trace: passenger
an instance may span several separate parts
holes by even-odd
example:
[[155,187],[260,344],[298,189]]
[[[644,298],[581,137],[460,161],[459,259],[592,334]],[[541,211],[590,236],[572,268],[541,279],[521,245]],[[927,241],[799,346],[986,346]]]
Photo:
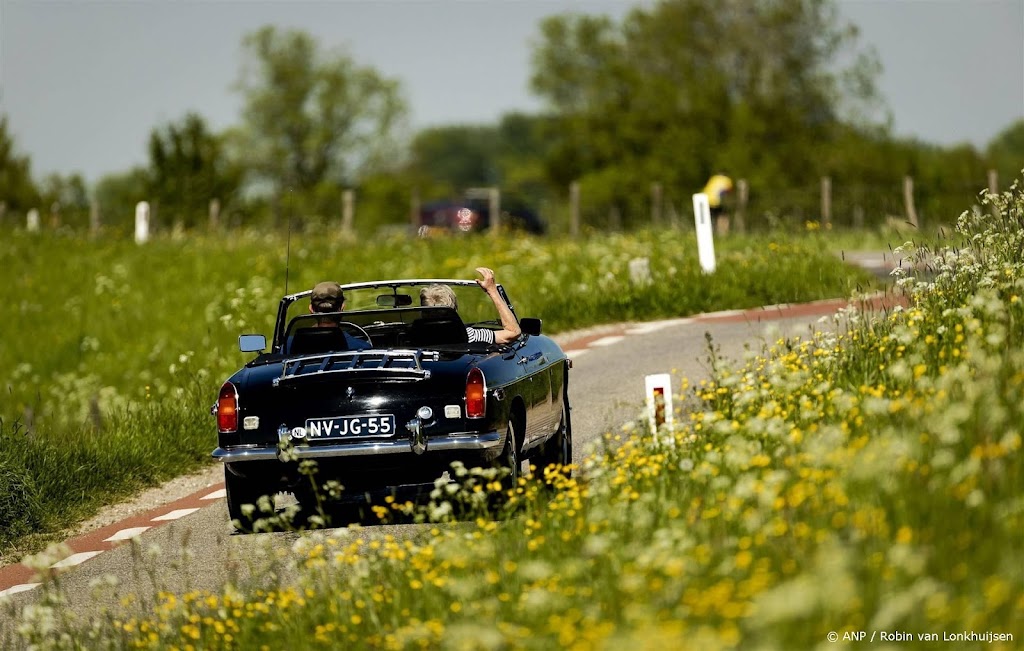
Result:
[[712,226],[716,234],[725,234],[728,230],[729,217],[725,212],[725,201],[727,197],[733,190],[733,182],[731,178],[723,174],[715,174],[708,181],[702,192],[707,195]]
[[[503,327],[500,331],[487,328],[466,327],[468,342],[478,342],[503,344],[518,338],[522,332],[515,317],[498,291],[493,271],[485,267],[480,267],[475,270],[481,274],[482,278],[475,280],[486,292],[496,307]],[[457,299],[453,290],[447,285],[434,284],[422,289],[420,293],[420,302],[422,306],[436,306],[449,307],[458,311]]]
[[[310,296],[310,303],[309,310],[311,314],[324,313],[335,313],[344,311],[345,297],[341,286],[337,282],[329,281],[323,281],[314,287]],[[346,328],[342,330],[350,350],[360,350],[372,348],[371,344],[362,339],[350,335]],[[318,325],[325,327],[338,325],[336,319],[322,320]]]

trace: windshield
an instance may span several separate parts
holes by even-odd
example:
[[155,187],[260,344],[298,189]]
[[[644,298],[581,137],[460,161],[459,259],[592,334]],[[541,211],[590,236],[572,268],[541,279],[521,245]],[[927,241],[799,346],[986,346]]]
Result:
[[[418,280],[407,282],[394,282],[349,286],[344,288],[345,301],[344,310],[336,316],[338,321],[352,324],[365,330],[375,348],[385,348],[410,344],[408,330],[415,320],[427,318],[435,320],[442,316],[448,321],[457,322],[462,331],[467,326],[501,329],[500,317],[490,297],[475,283],[464,281],[441,281]],[[434,284],[444,284],[454,292],[458,309],[435,307],[421,308],[420,291]],[[308,293],[304,293],[288,306],[286,318],[281,325],[286,326],[289,333],[311,318]],[[452,334],[441,337],[444,344],[465,343],[452,340]],[[275,343],[284,343],[284,337]]]

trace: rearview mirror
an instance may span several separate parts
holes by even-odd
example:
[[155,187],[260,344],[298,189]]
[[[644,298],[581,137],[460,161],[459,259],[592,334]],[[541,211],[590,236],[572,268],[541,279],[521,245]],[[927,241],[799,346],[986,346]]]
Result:
[[401,294],[383,294],[376,297],[376,304],[381,307],[402,307],[412,305],[412,296]]
[[260,334],[244,334],[239,336],[239,348],[241,352],[261,352],[266,349],[266,339],[264,335]]
[[522,333],[530,335],[540,335],[542,328],[542,321],[538,318],[533,318],[525,317],[520,320],[520,326]]

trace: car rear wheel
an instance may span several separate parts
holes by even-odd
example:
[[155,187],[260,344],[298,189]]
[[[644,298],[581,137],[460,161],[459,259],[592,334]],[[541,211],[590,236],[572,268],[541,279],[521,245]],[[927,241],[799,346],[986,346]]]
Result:
[[227,506],[230,520],[239,522],[235,527],[238,531],[250,531],[253,518],[244,514],[242,506],[246,504],[255,505],[261,496],[268,493],[261,486],[259,482],[250,477],[243,477],[235,474],[225,466],[225,482]]
[[501,480],[503,491],[507,491],[516,487],[521,471],[515,422],[510,418],[507,424],[507,429],[505,439],[505,443],[498,461],[499,468],[508,471],[507,473]]
[[563,401],[562,415],[557,431],[541,448],[538,460],[537,469],[540,479],[544,478],[546,467],[562,467],[561,471],[566,477],[571,476],[571,470],[567,468],[573,461],[571,416],[569,403],[566,391],[563,390]]

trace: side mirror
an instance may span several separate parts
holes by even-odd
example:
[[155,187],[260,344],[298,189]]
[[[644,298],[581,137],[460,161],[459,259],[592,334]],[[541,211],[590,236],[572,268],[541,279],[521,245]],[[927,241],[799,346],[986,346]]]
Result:
[[260,334],[244,334],[239,336],[239,350],[242,352],[261,352],[266,349],[266,339],[264,335]]
[[525,317],[520,320],[520,328],[522,333],[530,335],[540,335],[542,328],[542,321],[538,318],[533,318]]

